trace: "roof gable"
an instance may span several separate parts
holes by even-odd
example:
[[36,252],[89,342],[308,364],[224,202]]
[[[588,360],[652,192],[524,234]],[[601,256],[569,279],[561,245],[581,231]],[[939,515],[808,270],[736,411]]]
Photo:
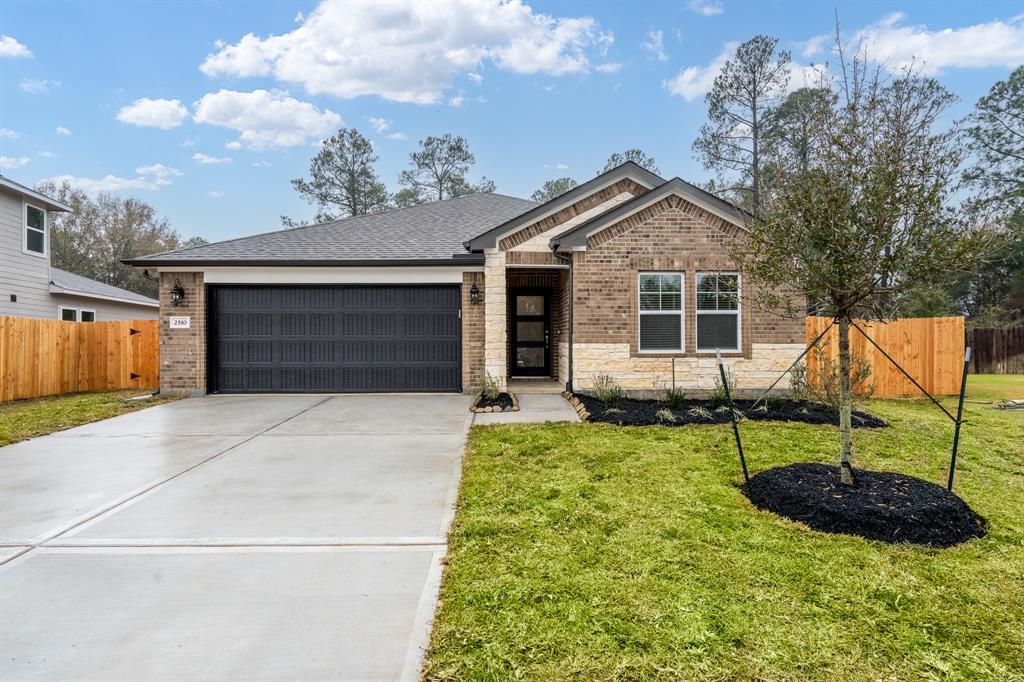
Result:
[[464,247],[471,252],[479,252],[488,249],[497,249],[500,241],[588,197],[625,179],[631,180],[649,190],[664,183],[664,179],[632,162],[626,162],[576,187],[481,234],[466,242]]
[[749,214],[730,203],[723,200],[708,192],[677,177],[648,192],[622,204],[611,210],[570,229],[551,240],[551,246],[561,250],[576,250],[585,249],[589,237],[670,196],[677,196],[719,218],[741,229],[746,229],[745,221]]

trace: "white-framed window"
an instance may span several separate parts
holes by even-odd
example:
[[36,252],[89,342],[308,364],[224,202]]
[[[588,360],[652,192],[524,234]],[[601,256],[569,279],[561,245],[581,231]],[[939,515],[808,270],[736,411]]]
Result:
[[58,319],[65,321],[92,322],[96,321],[96,315],[95,310],[86,309],[64,306],[58,306]]
[[42,257],[46,257],[47,239],[47,232],[46,228],[47,216],[45,209],[25,202],[24,208],[23,251],[27,254]]
[[720,273],[698,273],[696,280],[696,344],[698,352],[711,352],[718,350],[735,352],[741,350],[741,340],[740,277],[738,273],[724,272]]
[[638,347],[641,352],[682,352],[684,348],[684,326],[683,303],[684,278],[682,273],[674,272],[640,272],[638,276],[639,317],[638,324]]

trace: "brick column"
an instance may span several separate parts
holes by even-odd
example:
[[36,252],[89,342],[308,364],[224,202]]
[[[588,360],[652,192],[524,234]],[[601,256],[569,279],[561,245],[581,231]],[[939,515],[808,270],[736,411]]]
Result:
[[[203,395],[206,391],[206,309],[204,279],[202,272],[162,272],[160,276],[160,385],[161,391]],[[178,279],[185,292],[184,300],[178,307],[171,304],[171,291]],[[190,326],[186,329],[170,329],[170,317],[188,317]]]
[[[480,388],[484,371],[485,343],[485,307],[483,301],[487,297],[484,288],[484,277],[482,272],[463,272],[462,295],[462,384],[464,392],[474,392]],[[471,290],[474,283],[478,288],[481,301],[473,305],[471,299]]]
[[507,356],[507,326],[506,322],[507,308],[505,253],[486,253],[484,270],[485,308],[485,344],[484,371],[497,379],[502,390],[506,390]]

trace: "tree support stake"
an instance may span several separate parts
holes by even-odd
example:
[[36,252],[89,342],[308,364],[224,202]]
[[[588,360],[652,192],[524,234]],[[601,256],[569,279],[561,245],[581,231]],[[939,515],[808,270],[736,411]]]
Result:
[[738,450],[741,465],[745,483],[749,483],[749,476],[740,436],[732,397],[720,351],[716,349],[716,356],[718,363],[722,384],[726,394],[728,404],[730,411],[732,427]]

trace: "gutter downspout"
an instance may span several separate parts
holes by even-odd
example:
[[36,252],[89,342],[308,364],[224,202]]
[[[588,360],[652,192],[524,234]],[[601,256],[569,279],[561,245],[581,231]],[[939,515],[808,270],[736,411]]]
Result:
[[568,336],[567,381],[565,387],[570,393],[574,391],[573,386],[573,311],[574,307],[573,286],[573,266],[571,254],[567,256],[559,253],[557,244],[551,243],[552,254],[558,259],[568,264],[568,331]]

